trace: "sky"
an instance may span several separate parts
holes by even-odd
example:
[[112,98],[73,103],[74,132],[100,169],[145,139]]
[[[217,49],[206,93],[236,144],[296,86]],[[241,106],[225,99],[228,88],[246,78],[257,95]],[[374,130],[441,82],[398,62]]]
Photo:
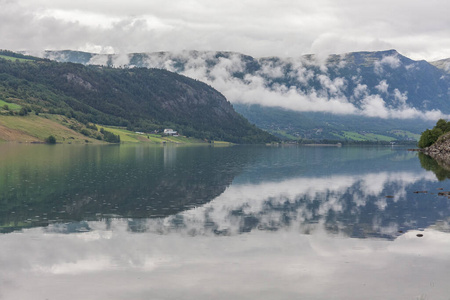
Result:
[[238,0],[126,0],[0,0],[0,48],[16,51],[23,50],[33,51],[66,49],[100,53],[123,53],[191,50],[235,51],[256,57],[276,56],[295,57],[311,53],[320,55],[335,54],[357,51],[371,51],[395,49],[404,55],[416,60],[424,59],[431,61],[450,57],[450,1],[440,0],[384,0],[372,1],[350,0]]

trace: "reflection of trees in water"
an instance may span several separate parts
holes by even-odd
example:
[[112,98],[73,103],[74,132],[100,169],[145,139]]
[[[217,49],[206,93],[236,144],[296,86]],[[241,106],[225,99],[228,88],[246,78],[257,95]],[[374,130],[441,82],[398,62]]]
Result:
[[[241,172],[243,166],[248,158],[242,156],[237,156],[233,147],[227,148],[195,147],[196,148],[160,147],[150,148],[104,147],[91,159],[84,159],[88,153],[82,152],[75,164],[68,163],[64,168],[53,168],[40,173],[30,170],[24,166],[20,176],[8,183],[10,187],[21,187],[0,189],[0,194],[3,205],[0,209],[0,232],[8,232],[19,228],[48,225],[48,223],[88,220],[98,220],[110,217],[143,218],[165,217],[207,203],[221,194],[231,183],[234,177]],[[32,175],[23,176],[23,172]]]
[[450,178],[450,156],[444,156],[436,157],[436,159],[433,158],[420,152],[419,153],[419,157],[421,166],[425,169],[434,173],[439,181],[442,181],[448,178]]

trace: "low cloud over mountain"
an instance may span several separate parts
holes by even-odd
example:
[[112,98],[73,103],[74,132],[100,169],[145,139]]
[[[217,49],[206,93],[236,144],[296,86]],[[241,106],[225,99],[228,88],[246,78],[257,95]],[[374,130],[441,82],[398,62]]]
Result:
[[322,57],[310,55],[293,58],[280,58],[276,57],[258,58],[230,52],[208,52],[188,51],[176,53],[167,52],[121,55],[94,54],[67,51],[45,52],[44,56],[58,60],[119,67],[143,67],[167,69],[205,82],[222,92],[230,102],[251,105],[256,104],[267,107],[276,107],[301,112],[315,112],[372,117],[387,119],[411,119],[436,120],[440,118],[447,118],[450,111],[450,74],[424,61],[414,61],[400,54],[394,50],[378,52],[360,52]]
[[[150,55],[145,62],[148,67],[163,67],[209,83],[223,93],[231,102],[272,106],[298,111],[326,112],[336,114],[350,114],[386,118],[412,118],[435,119],[442,117],[441,107],[432,102],[437,98],[449,98],[448,94],[442,95],[449,88],[448,78],[439,79],[434,86],[441,94],[428,94],[422,89],[429,88],[430,83],[421,81],[418,75],[431,67],[410,60],[393,51],[381,53],[362,53],[328,57],[324,62],[313,56],[305,56],[294,59],[267,58],[255,59],[232,53],[197,53],[197,55],[178,55],[164,54],[161,61]],[[447,77],[436,70],[432,70],[435,80],[442,76]],[[378,91],[383,86],[382,94]]]

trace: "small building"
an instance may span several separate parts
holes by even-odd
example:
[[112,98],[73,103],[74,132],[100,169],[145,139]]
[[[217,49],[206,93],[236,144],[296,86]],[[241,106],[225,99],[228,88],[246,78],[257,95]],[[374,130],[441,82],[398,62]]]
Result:
[[170,136],[178,135],[177,131],[175,131],[171,129],[164,129],[164,134],[167,135],[172,135]]

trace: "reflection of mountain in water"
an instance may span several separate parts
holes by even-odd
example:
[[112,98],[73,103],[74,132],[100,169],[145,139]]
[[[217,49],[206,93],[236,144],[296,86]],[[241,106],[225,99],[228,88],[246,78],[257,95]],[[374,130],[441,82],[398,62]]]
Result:
[[[46,225],[50,223],[69,223],[51,226],[59,231],[89,230],[89,220],[104,220],[108,224],[115,218],[127,217],[129,230],[168,233],[175,231],[193,235],[202,234],[232,235],[255,230],[293,229],[306,233],[323,226],[331,233],[341,233],[355,237],[375,237],[394,238],[402,231],[425,228],[437,224],[445,230],[450,213],[450,202],[446,192],[450,190],[448,181],[438,182],[433,174],[422,169],[415,153],[392,148],[374,148],[238,147],[217,148],[205,147],[147,147],[122,145],[107,147],[42,148],[50,152],[24,162],[11,160],[11,165],[0,161],[1,182],[0,195],[4,204],[0,208],[0,219],[4,232],[23,227]],[[45,155],[51,158],[51,166],[45,166]],[[42,162],[34,168],[29,165],[33,163]]]
[[391,172],[371,173],[355,176],[338,175],[326,177],[306,178],[295,178],[280,182],[264,182],[259,184],[233,185],[212,202],[204,206],[165,219],[164,222],[156,220],[136,222],[130,225],[138,230],[156,230],[161,232],[184,231],[189,234],[205,234],[209,233],[230,235],[255,230],[269,230],[292,229],[305,233],[323,226],[331,233],[341,233],[354,237],[373,237],[394,238],[403,232],[413,229],[422,229],[438,223],[441,230],[449,230],[450,201],[446,195],[439,195],[438,184],[430,173],[422,172],[418,173],[402,172]]
[[28,165],[16,168],[4,168],[4,173],[2,177],[6,179],[0,188],[0,196],[4,204],[0,209],[0,217],[1,231],[6,232],[17,228],[44,225],[57,221],[64,222],[78,220],[97,220],[110,216],[135,218],[162,217],[178,213],[184,210],[207,203],[222,193],[242,169],[241,162],[246,160],[245,155],[237,159],[234,148],[188,147],[146,147],[107,146],[103,147],[86,147],[78,153],[71,153],[69,161],[62,159],[59,165],[47,168],[38,165],[35,170]]

